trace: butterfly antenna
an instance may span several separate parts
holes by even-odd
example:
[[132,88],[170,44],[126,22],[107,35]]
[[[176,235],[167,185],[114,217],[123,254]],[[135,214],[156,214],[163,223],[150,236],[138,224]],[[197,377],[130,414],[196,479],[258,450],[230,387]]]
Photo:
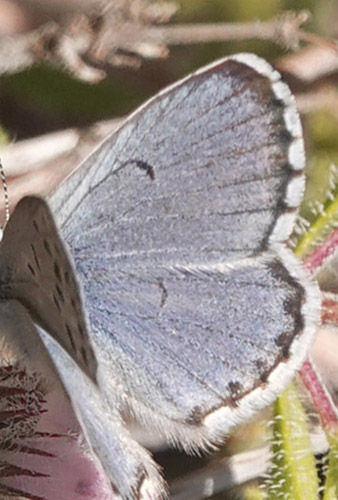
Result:
[[9,195],[8,188],[5,171],[4,170],[1,159],[0,160],[0,175],[2,183],[4,193],[5,207],[5,220],[3,225],[1,228],[3,230],[8,221],[10,216],[9,201]]

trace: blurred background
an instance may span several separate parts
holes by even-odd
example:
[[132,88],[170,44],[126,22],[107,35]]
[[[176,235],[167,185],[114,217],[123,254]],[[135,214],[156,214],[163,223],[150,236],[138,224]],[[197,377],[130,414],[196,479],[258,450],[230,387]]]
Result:
[[[338,35],[338,0],[180,0],[157,3],[150,0],[117,0],[113,2],[93,0],[0,0],[0,152],[8,177],[12,203],[28,192],[48,193],[48,189],[72,168],[109,132],[113,130],[123,117],[160,89],[210,61],[228,54],[244,51],[255,52],[276,66],[295,94],[304,127],[307,155],[308,183],[301,215],[310,222],[337,195],[338,135],[338,45],[335,40]],[[161,449],[161,443],[149,443],[157,451],[156,458],[164,468],[167,479],[172,480],[208,463],[209,459],[190,458],[176,452]],[[255,448],[265,437],[260,422],[237,432],[219,456]],[[232,492],[231,497],[241,498],[241,492]]]
[[[88,127],[99,121],[122,117],[160,89],[197,68],[219,57],[239,51],[252,51],[264,57],[277,66],[295,94],[304,124],[308,156],[308,176],[316,181],[308,187],[304,212],[311,219],[312,205],[308,206],[308,199],[316,197],[319,203],[325,203],[328,191],[334,182],[338,153],[337,129],[338,111],[338,59],[335,38],[338,30],[338,0],[180,0],[155,2],[151,0],[15,0],[0,0],[0,146],[49,133],[77,127],[78,140],[84,137],[94,144],[113,128],[113,123],[95,133],[95,138],[88,138]],[[18,164],[12,169],[12,161],[19,163],[22,157],[10,156],[7,175],[22,173]],[[239,30],[234,34],[226,28],[220,31],[221,23],[237,23]],[[46,160],[43,156],[26,162],[26,173],[29,164],[39,162],[39,167]],[[71,158],[70,163],[77,163],[88,151]],[[21,187],[21,195],[27,192],[32,182],[27,178],[26,189]],[[182,27],[186,29],[175,33],[169,29]]]
[[[49,66],[45,62],[20,73],[2,75],[0,87],[0,122],[3,130],[10,139],[21,139],[72,126],[83,126],[98,120],[125,115],[145,99],[163,87],[202,65],[218,57],[240,51],[252,51],[277,64],[290,53],[286,44],[275,43],[271,40],[252,40],[200,43],[180,43],[170,46],[166,57],[140,57],[137,65],[129,62],[132,67],[124,66],[122,61],[109,67],[106,60],[107,77],[95,85],[71,77],[62,67],[56,68],[54,64]],[[296,12],[302,9],[308,9],[312,17],[303,28],[325,38],[335,36],[338,26],[338,2],[331,0],[177,0],[177,10],[168,21],[171,25],[185,23],[226,23],[270,20],[290,10]],[[22,34],[51,21],[65,23],[76,8],[74,0],[47,0],[43,2],[35,0],[0,0],[0,36]],[[297,77],[297,70],[292,75],[292,68],[288,68],[291,73],[289,82],[296,90],[300,90],[296,82],[291,81],[291,76]],[[319,63],[321,58],[311,60],[311,66]],[[125,56],[130,55],[132,51],[122,50]],[[138,4],[129,0],[119,3]],[[301,90],[305,90],[306,82],[298,82],[304,86]],[[151,21],[145,21],[146,26],[150,27]],[[334,83],[335,74],[329,76]],[[212,27],[209,34],[212,39]],[[135,24],[137,30],[138,19]]]
[[[324,205],[329,190],[335,182],[338,151],[337,131],[338,109],[338,55],[335,39],[338,29],[338,0],[181,0],[156,2],[149,0],[0,0],[0,146],[48,133],[76,127],[77,139],[93,145],[117,125],[112,123],[88,137],[88,127],[100,121],[123,117],[146,99],[168,84],[216,58],[239,51],[252,51],[264,57],[277,66],[295,94],[302,115],[308,154],[308,176],[316,181],[308,186],[303,212],[310,218],[314,207],[307,201],[314,198]],[[13,154],[7,166],[9,175],[22,173],[18,164],[13,167]],[[28,164],[47,161],[43,156],[25,161],[27,172]],[[86,147],[84,152],[68,160],[75,164],[88,152]],[[21,195],[26,193],[31,182],[27,179],[26,190],[21,186]],[[69,153],[67,144],[64,152],[62,140],[60,154]],[[15,156],[15,162],[20,162],[22,156]]]

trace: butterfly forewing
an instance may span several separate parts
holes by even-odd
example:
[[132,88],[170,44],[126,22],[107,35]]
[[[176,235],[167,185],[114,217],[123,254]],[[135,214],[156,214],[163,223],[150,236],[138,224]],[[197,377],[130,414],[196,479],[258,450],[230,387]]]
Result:
[[60,343],[92,380],[96,380],[97,365],[83,313],[80,294],[68,255],[59,236],[52,217],[46,203],[39,199],[31,197],[22,200],[18,205],[6,227],[0,249],[0,300],[16,299],[26,307],[33,319]]
[[[277,98],[271,86],[271,81],[245,64],[228,60],[188,79],[158,96],[141,109],[89,159],[68,183],[73,195],[68,197],[67,188],[58,191],[52,202],[67,241],[75,251],[79,250],[79,260],[86,242],[92,253],[107,255],[116,264],[135,267],[134,254],[140,263],[161,264],[203,262],[236,260],[264,249],[277,221],[284,212],[292,213],[300,200],[299,190],[295,200],[289,200],[286,192],[289,184],[297,178],[302,186],[302,158],[298,158],[297,171],[289,161],[289,148],[293,139],[286,128],[284,120],[285,103]],[[285,240],[292,227],[292,218],[286,222],[283,234],[279,235],[279,240]]]

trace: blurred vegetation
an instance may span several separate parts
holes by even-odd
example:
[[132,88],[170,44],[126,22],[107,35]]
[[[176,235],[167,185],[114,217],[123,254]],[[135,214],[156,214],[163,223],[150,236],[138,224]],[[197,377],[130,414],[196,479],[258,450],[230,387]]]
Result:
[[[0,90],[0,122],[7,131],[10,137],[21,138],[37,135],[52,130],[88,124],[95,120],[124,115],[149,96],[165,85],[184,75],[190,71],[216,58],[233,52],[246,51],[255,52],[271,61],[284,54],[284,50],[270,42],[256,41],[248,41],[237,43],[213,43],[188,46],[172,47],[168,59],[144,61],[139,70],[127,69],[112,69],[107,79],[95,85],[81,82],[64,73],[53,70],[45,66],[2,78]],[[197,22],[230,22],[267,19],[289,9],[296,10],[306,8],[312,12],[314,19],[306,26],[317,33],[330,34],[330,14],[336,2],[328,0],[262,0],[258,1],[246,0],[179,0],[180,10],[171,21],[176,23]]]
[[[74,126],[85,126],[97,120],[123,116],[161,88],[203,65],[217,58],[234,52],[247,51],[255,52],[273,62],[288,52],[270,41],[251,41],[201,44],[171,47],[169,56],[162,60],[145,60],[139,70],[127,68],[111,68],[107,78],[97,84],[84,83],[63,72],[44,66],[34,68],[21,73],[3,77],[0,86],[0,143],[12,139],[16,140]],[[238,22],[253,20],[265,20],[280,14],[287,10],[309,9],[313,19],[306,25],[307,29],[325,37],[335,34],[335,21],[338,17],[338,1],[334,0],[179,0],[180,9],[171,22],[175,23]],[[309,177],[311,181],[307,188],[303,213],[308,218],[313,218],[312,207],[310,202],[314,197],[324,204],[327,196],[329,168],[338,163],[337,118],[327,112],[310,113],[304,117],[308,155]]]

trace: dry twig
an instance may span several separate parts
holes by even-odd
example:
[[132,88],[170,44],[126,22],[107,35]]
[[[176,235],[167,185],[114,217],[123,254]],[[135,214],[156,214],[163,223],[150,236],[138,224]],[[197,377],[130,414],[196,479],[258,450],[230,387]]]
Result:
[[280,71],[290,73],[306,84],[310,84],[338,71],[338,46],[336,42],[328,41],[324,44],[322,43],[306,47],[294,54],[289,54],[282,58],[278,62],[278,67]]
[[75,3],[71,1],[72,8],[63,19],[57,18],[41,26],[35,30],[19,36],[3,38],[0,49],[0,73],[12,73],[31,66],[41,61],[47,62],[53,66],[65,68],[77,77],[90,82],[98,81],[105,76],[104,66],[124,65],[137,66],[140,62],[140,58],[155,58],[164,57],[168,52],[168,46],[215,41],[221,41],[255,39],[267,40],[285,47],[295,49],[301,41],[307,38],[307,34],[301,30],[301,25],[309,19],[308,11],[289,12],[265,22],[197,24],[157,26],[168,21],[177,7],[173,2],[153,3],[148,0],[136,0],[111,2],[107,0],[86,0],[79,10],[75,10]]

